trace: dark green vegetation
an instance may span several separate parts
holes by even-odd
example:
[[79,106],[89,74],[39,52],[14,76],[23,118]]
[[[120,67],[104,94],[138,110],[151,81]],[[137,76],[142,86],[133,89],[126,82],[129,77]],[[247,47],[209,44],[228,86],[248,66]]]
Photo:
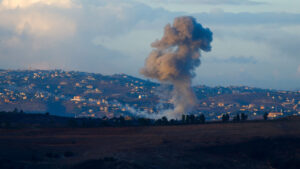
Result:
[[201,114],[196,116],[192,114],[190,115],[182,115],[182,119],[176,120],[173,119],[169,120],[165,116],[159,119],[140,118],[136,117],[136,118],[125,119],[123,116],[110,118],[105,117],[103,118],[78,118],[55,116],[52,115],[47,112],[44,114],[29,114],[19,111],[16,108],[13,112],[8,112],[0,111],[0,128],[12,129],[33,128],[82,128],[105,127],[114,127],[137,126],[155,126],[178,125],[203,124],[208,123],[223,123],[234,122],[232,123],[241,122],[246,122],[248,116],[243,113],[234,115],[230,121],[230,114],[224,114],[221,121],[212,121],[206,122],[205,115]]
[[56,169],[58,168],[67,169],[164,169],[168,168],[173,169],[267,169],[299,169],[300,153],[300,121],[299,117],[294,116],[271,121],[255,121],[182,125],[119,127],[109,127],[87,128],[78,127],[74,128],[55,127],[49,128],[35,127],[0,129],[0,169]]

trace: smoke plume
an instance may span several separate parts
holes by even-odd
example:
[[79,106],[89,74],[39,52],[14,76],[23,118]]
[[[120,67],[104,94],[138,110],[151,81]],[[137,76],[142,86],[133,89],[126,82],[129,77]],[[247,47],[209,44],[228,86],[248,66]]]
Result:
[[144,68],[142,68],[140,72],[145,76],[151,78],[156,79],[164,83],[170,83],[174,86],[172,100],[171,100],[175,107],[172,111],[167,113],[168,118],[179,118],[184,113],[186,113],[192,110],[196,103],[196,98],[191,86],[192,78],[195,76],[194,69],[200,65],[200,49],[207,52],[211,50],[212,37],[213,33],[207,28],[203,28],[201,24],[197,23],[195,18],[188,16],[181,17],[175,18],[173,25],[169,24],[165,26],[164,34],[161,40],[158,40],[152,43],[153,50],[146,60]]

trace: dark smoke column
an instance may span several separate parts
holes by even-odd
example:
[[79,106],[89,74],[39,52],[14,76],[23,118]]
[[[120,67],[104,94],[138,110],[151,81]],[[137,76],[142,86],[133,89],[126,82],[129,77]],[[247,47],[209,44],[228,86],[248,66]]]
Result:
[[196,98],[191,87],[191,82],[194,75],[194,69],[200,65],[200,49],[207,52],[211,50],[212,32],[207,28],[203,28],[201,24],[197,23],[195,18],[188,16],[175,18],[173,25],[166,25],[164,34],[161,40],[157,40],[151,45],[154,49],[146,60],[145,67],[141,69],[141,74],[147,77],[157,79],[162,82],[166,83],[170,83],[174,85],[174,88],[172,101],[175,105],[175,109],[167,114],[168,118],[180,118],[182,114],[192,110],[196,103]]

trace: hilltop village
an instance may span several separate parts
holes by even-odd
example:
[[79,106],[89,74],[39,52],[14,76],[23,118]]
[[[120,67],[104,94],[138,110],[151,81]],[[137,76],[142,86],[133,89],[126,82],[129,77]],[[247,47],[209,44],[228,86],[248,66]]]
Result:
[[[10,111],[16,109],[30,113],[49,113],[55,115],[67,116],[72,117],[110,118],[122,116],[129,120],[133,117],[155,114],[159,111],[174,108],[170,101],[172,99],[170,93],[172,86],[168,85],[162,85],[150,81],[137,78],[124,74],[118,74],[109,76],[92,73],[56,70],[0,70],[0,111]],[[296,115],[300,114],[300,91],[280,91],[268,89],[251,88],[246,86],[210,87],[201,85],[193,87],[198,99],[198,103],[193,112],[182,112],[186,114],[193,114],[197,115],[204,114],[207,120],[220,120],[224,114],[234,115],[238,113],[242,113],[247,114],[249,119],[262,119],[263,114],[268,113],[269,118],[273,118],[291,115]]]

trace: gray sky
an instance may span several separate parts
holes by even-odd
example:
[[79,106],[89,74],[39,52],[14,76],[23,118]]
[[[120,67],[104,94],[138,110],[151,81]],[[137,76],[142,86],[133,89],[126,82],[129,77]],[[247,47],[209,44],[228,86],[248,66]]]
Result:
[[295,90],[300,88],[300,7],[300,0],[172,0],[48,0],[0,0],[0,68],[5,69],[28,69],[26,68],[76,70],[101,73],[106,74],[125,73],[141,77],[138,72],[143,67],[144,61],[151,51],[150,44],[162,36],[164,27],[167,23],[171,23],[176,16],[189,15],[193,16],[203,25],[210,28],[214,34],[214,40],[212,44],[212,51],[208,53],[202,53],[202,64],[196,71],[196,76],[193,83],[213,86],[224,85],[246,85],[256,87]]

